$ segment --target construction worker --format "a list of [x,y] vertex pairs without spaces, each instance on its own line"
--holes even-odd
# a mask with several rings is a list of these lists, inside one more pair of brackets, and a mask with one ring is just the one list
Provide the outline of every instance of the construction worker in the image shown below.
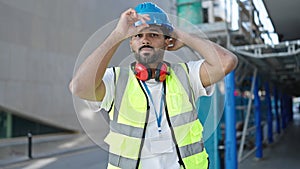
[[[229,51],[210,41],[193,36],[175,27],[171,24],[167,15],[161,8],[149,1],[138,5],[133,9],[129,9],[122,13],[117,25],[103,42],[80,66],[70,84],[70,89],[73,94],[83,99],[101,101],[101,112],[110,114],[110,131],[104,141],[109,145],[109,154],[108,169],[115,169],[181,169],[207,169],[209,164],[208,156],[203,145],[202,134],[202,126],[197,117],[197,112],[195,106],[195,100],[200,96],[211,94],[210,86],[218,81],[237,66],[237,57]],[[122,42],[129,37],[131,49],[134,54],[136,61],[126,67],[115,67],[107,68],[111,59]],[[183,47],[187,46],[200,54],[204,59],[182,63],[169,63],[164,61],[165,50],[175,51]]]

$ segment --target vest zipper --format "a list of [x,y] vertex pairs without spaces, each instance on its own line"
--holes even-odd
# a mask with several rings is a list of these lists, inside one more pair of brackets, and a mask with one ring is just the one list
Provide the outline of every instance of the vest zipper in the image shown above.
[[[168,125],[170,129],[172,135],[172,139],[175,145],[176,150],[179,161],[178,162],[180,165],[181,166],[185,169],[186,169],[186,168],[182,159],[181,156],[177,142],[175,136],[174,130],[173,130],[169,115],[167,106],[166,97],[164,97],[164,102],[166,103],[165,106],[166,120],[167,118]],[[164,87],[165,91],[164,89],[164,96],[166,96],[166,89],[167,91],[166,85],[166,81],[163,82]]]
[[142,86],[141,82],[137,79],[141,89],[142,89],[143,92],[145,96],[147,103],[147,110],[146,119],[143,132],[142,137],[141,144],[139,149],[139,153],[137,161],[136,169],[140,168],[139,167],[140,160],[142,148],[143,148],[145,138],[147,125],[149,117],[150,111],[149,101],[147,95]]

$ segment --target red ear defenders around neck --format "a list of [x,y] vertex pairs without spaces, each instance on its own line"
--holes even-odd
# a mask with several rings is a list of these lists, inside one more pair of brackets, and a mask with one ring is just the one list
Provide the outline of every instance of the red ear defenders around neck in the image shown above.
[[[148,65],[146,65],[139,63],[133,63],[133,69],[134,73],[139,80],[146,81],[152,78],[153,77],[153,73],[151,68],[148,67]],[[159,63],[157,67],[154,72],[154,79],[158,82],[163,82],[166,78],[167,75],[169,75],[168,69],[168,65],[165,63]]]

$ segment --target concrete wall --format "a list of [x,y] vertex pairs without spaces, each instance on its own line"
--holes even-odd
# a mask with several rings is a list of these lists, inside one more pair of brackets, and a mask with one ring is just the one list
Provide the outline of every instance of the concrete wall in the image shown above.
[[[142,1],[136,0],[35,0],[0,0],[0,105],[10,110],[14,113],[49,123],[57,126],[81,131],[82,129],[78,121],[74,108],[71,94],[68,89],[68,84],[72,76],[74,67],[77,57],[83,46],[90,36],[105,24],[119,17],[120,13],[130,7],[134,7],[137,3]],[[169,13],[174,1],[160,1],[158,0],[154,1]],[[117,54],[129,53],[128,44],[123,44]]]

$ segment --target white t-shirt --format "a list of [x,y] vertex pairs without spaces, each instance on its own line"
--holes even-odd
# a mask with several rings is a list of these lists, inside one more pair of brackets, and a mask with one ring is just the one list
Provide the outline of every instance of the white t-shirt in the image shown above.
[[[151,79],[145,82],[151,94],[152,99],[151,100],[147,92],[148,97],[150,106],[150,111],[148,124],[146,130],[146,134],[141,156],[141,167],[144,169],[178,169],[180,168],[177,155],[173,141],[172,142],[171,132],[167,122],[163,104],[162,111],[161,132],[158,131],[158,126],[156,113],[158,116],[160,113],[161,101],[161,97],[163,92],[162,88],[163,88],[162,82],[157,82],[153,79]],[[199,71],[200,67],[204,60],[200,60],[198,61],[191,61],[187,63],[189,70],[189,76],[191,84],[192,90],[193,88],[195,98],[202,96],[206,96],[212,93],[211,87],[204,88],[201,81],[199,77]],[[109,103],[113,101],[114,93],[115,89],[114,80],[114,74],[112,68],[108,68],[103,78],[106,88],[106,94],[104,98]]]

